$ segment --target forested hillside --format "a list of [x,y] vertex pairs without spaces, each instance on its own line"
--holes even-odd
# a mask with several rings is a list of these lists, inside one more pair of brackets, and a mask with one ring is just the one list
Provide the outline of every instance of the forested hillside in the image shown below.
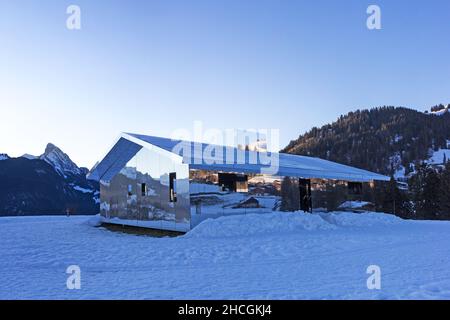
[[386,174],[392,174],[399,164],[406,168],[406,174],[413,169],[412,165],[430,157],[431,151],[447,147],[447,139],[450,139],[450,113],[446,112],[438,115],[431,113],[425,113],[402,107],[380,107],[369,110],[358,110],[342,116],[334,123],[325,125],[320,128],[315,127],[295,140],[291,141],[282,152],[305,155],[315,156]]

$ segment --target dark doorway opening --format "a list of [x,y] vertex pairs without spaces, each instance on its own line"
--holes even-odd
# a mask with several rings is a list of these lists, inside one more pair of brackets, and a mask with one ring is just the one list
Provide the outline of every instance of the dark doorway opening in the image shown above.
[[248,192],[248,175],[229,173],[218,173],[218,182],[221,187],[223,191],[240,192]]
[[312,212],[312,206],[311,185],[311,180],[309,179],[299,179],[299,183],[300,201],[300,210],[304,211],[305,212]]

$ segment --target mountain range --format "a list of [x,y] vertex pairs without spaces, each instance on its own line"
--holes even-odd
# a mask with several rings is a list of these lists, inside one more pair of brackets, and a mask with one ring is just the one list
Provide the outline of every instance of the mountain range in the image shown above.
[[70,157],[50,142],[41,156],[34,156],[26,154],[18,158],[12,158],[5,154],[0,154],[0,215],[19,215],[64,214],[68,212],[72,214],[95,214],[99,212],[99,187],[97,183],[86,179],[87,168],[80,168],[72,161]]

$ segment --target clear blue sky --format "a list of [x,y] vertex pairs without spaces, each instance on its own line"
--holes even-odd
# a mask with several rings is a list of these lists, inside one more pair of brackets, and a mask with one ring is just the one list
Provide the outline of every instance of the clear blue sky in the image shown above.
[[[396,1],[332,0],[327,1],[247,0],[114,1],[56,0],[0,0],[0,151],[16,157],[24,153],[41,154],[47,142],[53,142],[66,152],[80,165],[91,167],[107,150],[118,134],[123,131],[165,136],[180,128],[191,129],[195,120],[203,121],[207,128],[280,128],[282,146],[314,126],[320,126],[351,110],[386,105],[406,106],[423,110],[435,104],[450,102],[450,1]],[[366,28],[366,9],[369,4],[378,4],[382,11],[382,30],[371,31]],[[66,27],[66,7],[74,3],[81,7],[82,30],[70,32]]]

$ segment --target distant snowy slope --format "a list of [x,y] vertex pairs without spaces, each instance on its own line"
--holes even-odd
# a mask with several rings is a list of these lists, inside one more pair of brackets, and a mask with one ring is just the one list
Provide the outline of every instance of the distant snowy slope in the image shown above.
[[39,157],[37,156],[32,155],[27,153],[24,154],[20,157],[25,158],[31,160],[39,159]]

